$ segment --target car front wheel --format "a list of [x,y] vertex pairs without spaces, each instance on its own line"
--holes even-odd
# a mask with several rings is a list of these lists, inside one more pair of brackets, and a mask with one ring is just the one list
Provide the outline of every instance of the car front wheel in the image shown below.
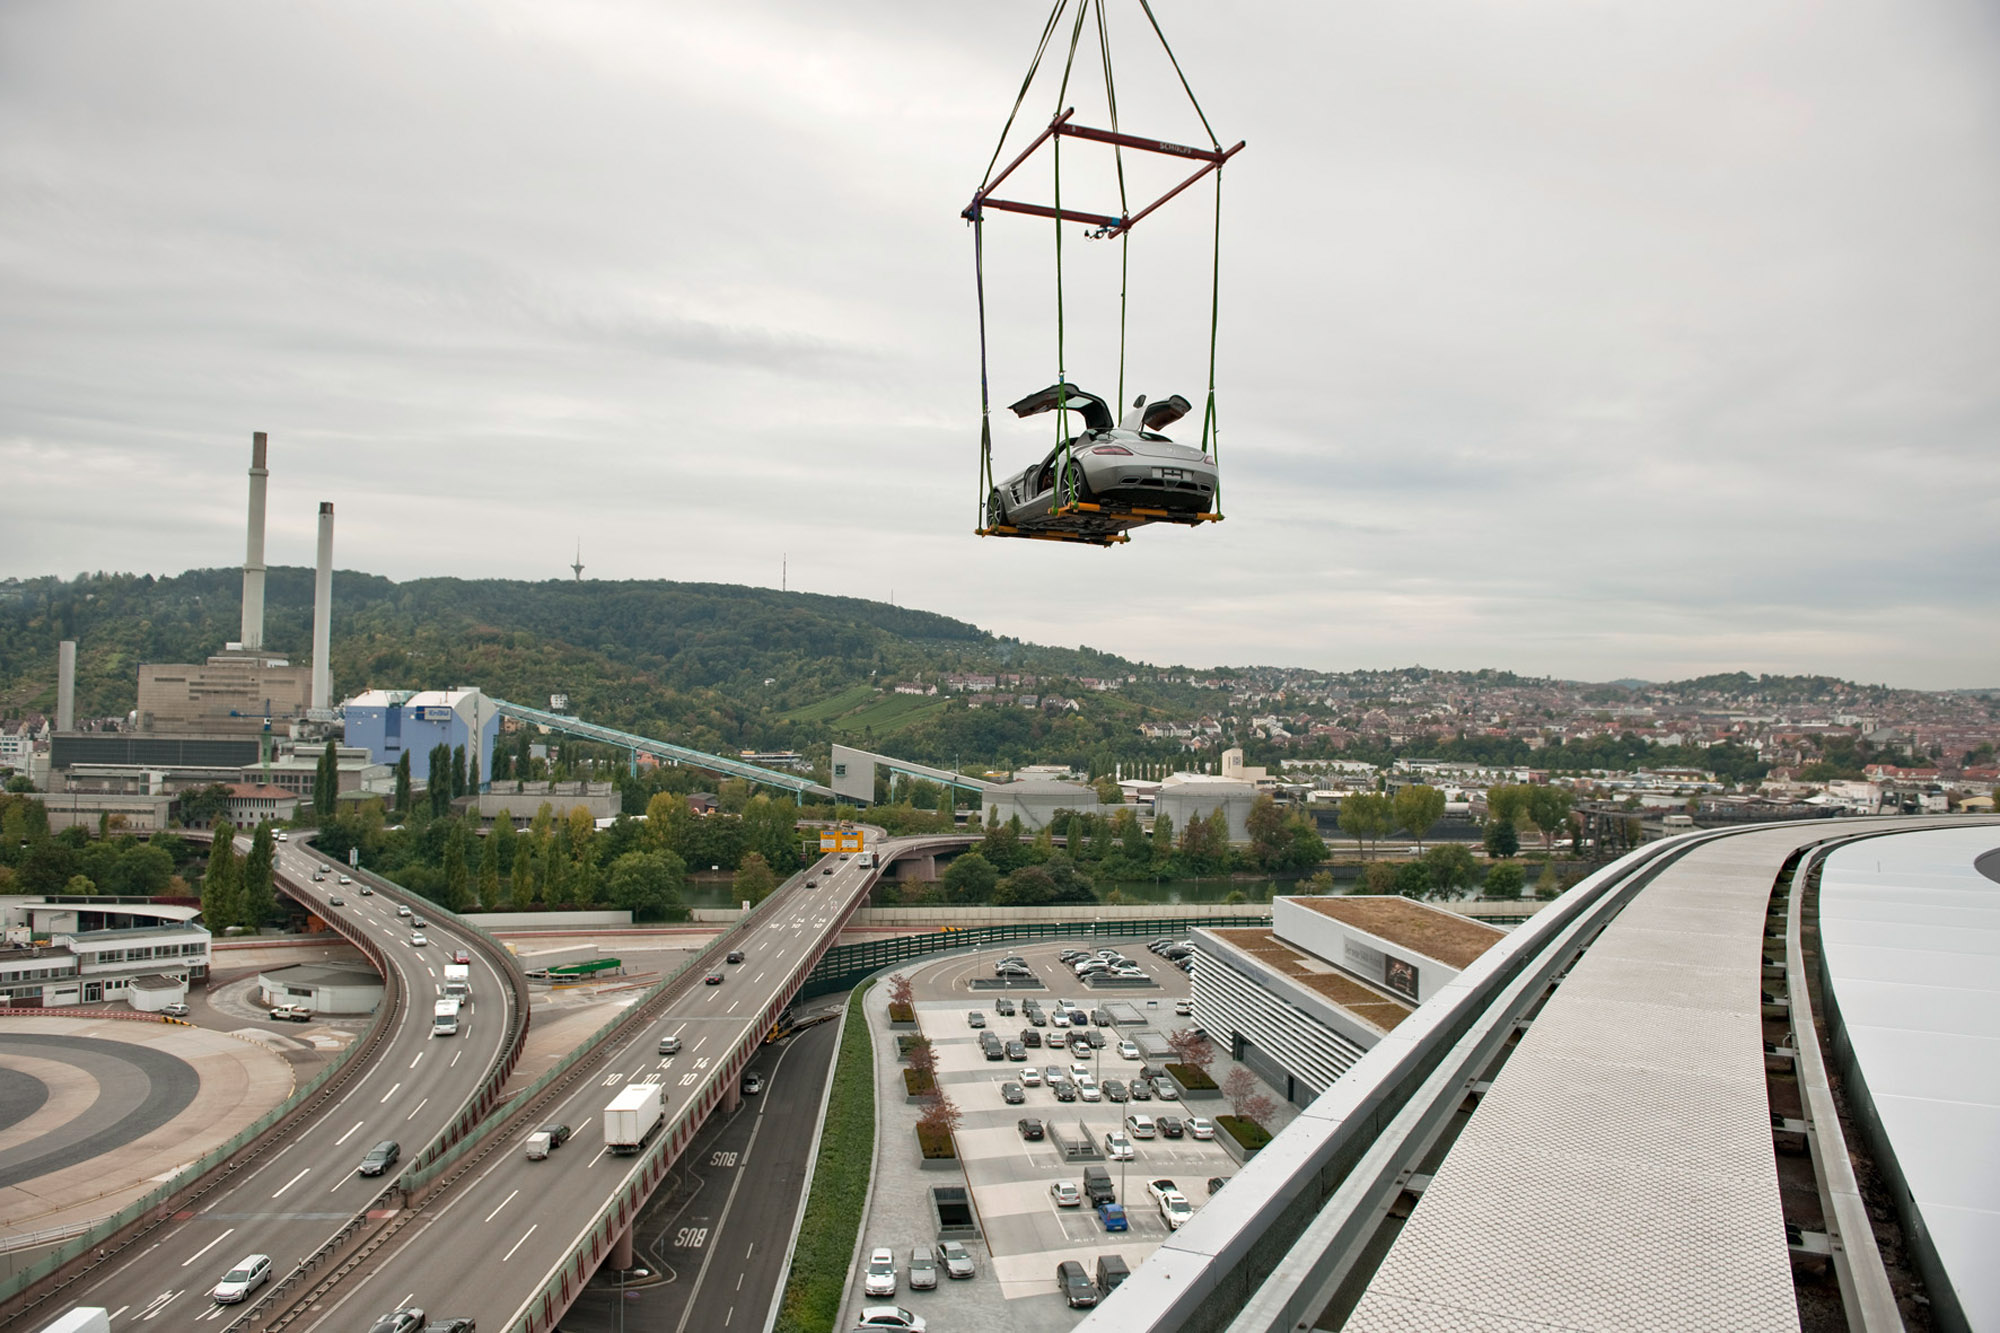
[[1000,492],[998,488],[994,488],[989,495],[986,506],[986,522],[988,527],[1000,527],[1008,524],[1008,513]]

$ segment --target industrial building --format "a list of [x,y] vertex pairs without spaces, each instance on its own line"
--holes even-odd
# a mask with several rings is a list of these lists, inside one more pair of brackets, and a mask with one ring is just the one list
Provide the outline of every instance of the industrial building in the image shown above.
[[1004,824],[1018,817],[1025,831],[1036,832],[1048,826],[1058,811],[1097,814],[1105,810],[1093,788],[1079,784],[1048,780],[1030,780],[990,786],[981,796],[989,826]]
[[345,1015],[371,1013],[380,1002],[383,992],[383,979],[366,965],[298,964],[260,973],[258,980],[261,1002],[271,1006],[286,1004],[302,1005],[317,1014]]
[[481,775],[492,773],[492,751],[499,730],[500,712],[475,688],[458,688],[441,691],[371,690],[347,700],[343,707],[347,743],[366,750],[374,763],[393,766],[407,753],[414,781],[429,781],[429,754],[435,746],[465,747],[467,755],[478,754]]
[[1218,809],[1225,811],[1231,843],[1248,843],[1247,819],[1259,793],[1252,783],[1219,776],[1189,773],[1175,773],[1163,780],[1153,798],[1153,811],[1156,818],[1163,815],[1171,818],[1175,829],[1184,829],[1196,818],[1207,818]]

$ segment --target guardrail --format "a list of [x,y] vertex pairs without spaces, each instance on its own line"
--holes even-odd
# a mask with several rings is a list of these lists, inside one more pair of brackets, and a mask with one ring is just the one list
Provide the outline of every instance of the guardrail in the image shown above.
[[406,1002],[400,983],[379,946],[362,933],[334,918],[328,923],[367,958],[384,977],[384,999],[369,1033],[334,1056],[328,1065],[293,1096],[180,1173],[188,1179],[163,1184],[0,1285],[0,1314],[10,1321],[22,1317],[106,1262],[125,1252],[260,1157],[338,1094],[352,1072],[366,1064],[397,1027]]
[[[633,1223],[644,1203],[761,1044],[763,1036],[803,986],[816,960],[800,959],[740,1042],[712,1068],[700,1096],[685,1102],[614,1197],[607,1202],[576,1247],[558,1264],[539,1292],[529,1298],[523,1318],[507,1326],[518,1333],[550,1333],[625,1229]],[[726,949],[740,932],[754,926],[785,893],[773,893],[755,908],[735,930],[713,942],[697,959],[707,959]],[[838,917],[843,921],[866,900],[876,876],[866,876]],[[676,973],[677,978],[691,971],[696,960]],[[838,926],[827,937],[837,937]]]

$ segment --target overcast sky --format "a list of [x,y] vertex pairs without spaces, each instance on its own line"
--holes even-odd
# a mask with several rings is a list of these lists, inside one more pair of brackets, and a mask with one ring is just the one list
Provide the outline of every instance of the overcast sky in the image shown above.
[[[2000,683],[2000,12],[1966,2],[1154,4],[1218,137],[1250,144],[1225,173],[1219,384],[1225,523],[1142,531],[1113,551],[974,538],[979,392],[971,239],[958,215],[986,166],[1048,8],[1024,3],[506,3],[9,0],[0,19],[0,575],[239,564],[250,432],[271,433],[270,563],[310,564],[317,502],[337,505],[337,565],[391,576],[564,577],[579,540],[587,575],[778,585],[895,600],[1026,638],[1187,664],[1494,667],[1596,680],[1732,670],[1830,673],[1921,688]],[[1134,233],[1127,394],[1203,393],[1212,193],[1197,187]],[[1052,225],[1009,216],[988,224],[993,396],[1002,405],[1056,377]],[[1116,248],[1067,231],[1069,377],[1108,396],[1117,390]],[[1202,133],[1131,0],[1110,0],[1122,127],[1186,141]],[[1013,472],[1048,447],[1049,419],[996,422],[996,470]],[[1115,212],[1104,159],[1072,146],[1070,205]],[[1083,123],[1104,124],[1102,75],[1088,46],[1069,93]],[[1057,104],[1046,76],[1022,116],[1039,125]],[[1046,158],[1018,194],[1046,199]]]

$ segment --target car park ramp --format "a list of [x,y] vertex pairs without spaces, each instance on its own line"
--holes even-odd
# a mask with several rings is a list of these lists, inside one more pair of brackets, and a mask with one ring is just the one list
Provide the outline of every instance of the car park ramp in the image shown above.
[[625,749],[635,756],[645,754],[661,760],[788,791],[802,802],[807,795],[834,800],[833,790],[806,777],[773,770],[735,758],[720,756],[584,721],[573,716],[525,706],[498,699],[489,700],[500,715],[565,734]]

